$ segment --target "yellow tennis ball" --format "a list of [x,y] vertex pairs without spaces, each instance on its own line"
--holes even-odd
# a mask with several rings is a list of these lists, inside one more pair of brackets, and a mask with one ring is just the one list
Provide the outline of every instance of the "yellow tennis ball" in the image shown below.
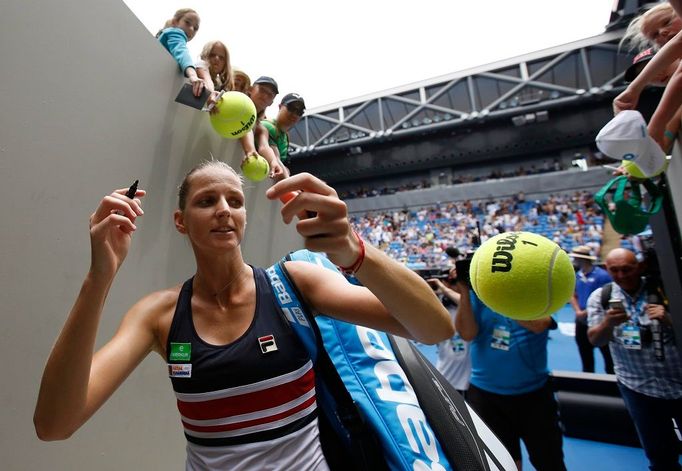
[[572,297],[575,285],[575,272],[568,256],[557,244],[539,235],[528,232],[511,232],[498,235],[488,240],[477,249],[471,262],[470,273],[471,284],[478,297],[492,310],[513,319],[520,320],[533,320],[548,316],[560,309]]
[[232,139],[240,138],[251,130],[256,121],[256,110],[255,106],[249,97],[241,92],[232,91],[224,93],[222,97],[216,105],[217,113],[210,115],[210,122],[217,133],[224,137]]
[[241,166],[244,176],[250,180],[255,181],[260,181],[264,179],[268,176],[270,169],[269,164],[265,158],[257,154],[248,156]]
[[650,178],[666,171],[670,160],[666,159],[663,165],[655,174],[648,177],[645,176],[636,164],[635,162],[628,160],[622,160],[621,165],[628,173],[628,174],[635,178],[641,179],[645,179]]

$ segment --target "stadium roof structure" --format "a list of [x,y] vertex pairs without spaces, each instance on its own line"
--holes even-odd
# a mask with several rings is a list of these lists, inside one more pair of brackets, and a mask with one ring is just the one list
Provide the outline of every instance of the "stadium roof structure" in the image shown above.
[[514,125],[518,126],[547,119],[547,113],[552,109],[580,101],[600,100],[605,94],[614,95],[622,85],[623,72],[631,62],[633,54],[619,48],[618,43],[624,31],[619,30],[528,54],[344,101],[311,110],[290,132],[292,158],[325,152],[338,151],[388,139],[472,126],[494,119],[511,118]]

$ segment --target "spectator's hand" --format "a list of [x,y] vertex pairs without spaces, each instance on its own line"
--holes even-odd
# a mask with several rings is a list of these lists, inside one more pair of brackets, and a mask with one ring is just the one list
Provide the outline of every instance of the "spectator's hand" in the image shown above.
[[219,97],[221,96],[221,92],[213,90],[210,95],[207,101],[205,107],[210,108],[209,112],[212,116],[218,113],[218,109],[215,105],[220,101]]
[[199,97],[204,89],[205,85],[204,81],[196,76],[192,76],[188,78],[191,85],[192,85],[193,93],[195,97]]
[[622,309],[608,309],[605,315],[605,319],[611,327],[617,326],[628,320],[629,318],[628,314]]
[[643,181],[647,179],[645,178],[640,178],[632,176],[622,165],[615,169],[612,173],[613,176],[624,176],[628,177],[629,180],[634,181]]
[[632,90],[628,86],[628,88],[615,98],[613,102],[613,110],[615,115],[622,111],[627,110],[632,110],[636,108],[638,102],[639,96],[639,92]]
[[667,324],[667,325],[671,325],[671,320],[667,314],[666,315],[665,309],[663,305],[653,304],[647,304],[645,308],[645,312],[650,320],[658,320]]
[[431,278],[426,280],[429,285],[433,288],[436,293],[442,293],[445,286],[443,282],[439,279],[435,278]]
[[289,175],[288,169],[283,165],[279,159],[275,159],[277,160],[271,164],[269,177],[273,179],[276,182],[280,181],[288,177]]
[[581,320],[585,320],[587,317],[587,312],[585,309],[581,309],[576,312],[576,318],[577,318]]

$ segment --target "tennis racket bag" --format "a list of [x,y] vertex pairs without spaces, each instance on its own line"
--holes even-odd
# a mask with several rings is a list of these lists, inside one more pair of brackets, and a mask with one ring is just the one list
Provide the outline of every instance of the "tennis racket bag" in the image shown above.
[[[376,470],[456,470],[479,471],[517,469],[509,454],[485,425],[468,407],[461,397],[411,342],[376,330],[340,321],[321,314],[314,315],[303,302],[284,265],[285,260],[303,261],[339,271],[324,255],[300,249],[288,255],[279,262],[266,270],[282,313],[307,349],[315,365],[317,402],[320,411],[320,432],[323,449],[331,469]],[[347,277],[351,283],[360,284],[352,277]]]

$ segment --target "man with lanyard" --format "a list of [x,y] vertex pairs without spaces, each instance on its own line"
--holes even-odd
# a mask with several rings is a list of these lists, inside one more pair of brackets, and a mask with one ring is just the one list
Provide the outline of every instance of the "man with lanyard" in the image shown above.
[[[588,300],[588,337],[593,344],[599,346],[608,344],[612,354],[618,385],[627,408],[634,422],[641,444],[650,463],[650,470],[679,470],[679,441],[676,435],[673,420],[680,426],[682,422],[682,362],[675,341],[670,314],[665,307],[660,286],[648,286],[641,274],[641,269],[634,253],[626,249],[618,248],[610,252],[605,260],[606,268],[614,281],[592,293]],[[609,289],[608,298],[601,293]]]
[[529,321],[515,321],[493,311],[484,304],[466,284],[460,281],[455,286],[461,296],[455,326],[462,339],[470,342],[470,352],[472,364],[472,374],[467,396],[467,401],[498,437],[513,457],[520,470],[522,461],[520,438],[524,441],[531,462],[538,471],[560,471],[566,469],[563,459],[562,438],[558,417],[558,407],[549,383],[549,373],[547,365],[547,351],[548,331],[557,327],[556,322],[550,317]]
[[[591,293],[605,284],[610,282],[611,278],[606,270],[593,264],[597,257],[592,256],[590,246],[578,246],[573,248],[570,254],[578,268],[576,275],[576,285],[574,294],[571,300],[571,304],[575,312],[575,339],[581,359],[583,372],[595,372],[594,350],[595,346],[591,344],[587,336],[587,300]],[[598,347],[604,359],[605,373],[614,374],[613,363],[608,346]]]
[[289,139],[288,130],[298,123],[305,111],[305,104],[303,99],[298,93],[289,93],[282,98],[277,116],[274,120],[263,120],[262,125],[267,129],[269,136],[269,144],[282,163],[286,164],[288,160]]

